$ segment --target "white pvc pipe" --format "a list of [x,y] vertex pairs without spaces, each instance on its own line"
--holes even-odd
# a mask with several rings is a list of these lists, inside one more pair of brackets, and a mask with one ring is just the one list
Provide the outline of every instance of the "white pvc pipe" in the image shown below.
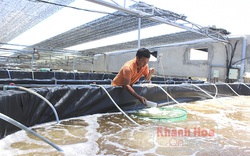
[[7,69],[6,70],[8,74],[9,78],[10,80],[11,78],[10,71]]
[[221,82],[218,82],[226,85],[238,96],[241,96],[236,92],[235,92],[229,84]]
[[250,87],[243,83],[239,83],[241,84],[248,88],[249,90],[250,88]]
[[141,43],[140,37],[141,39],[140,31],[141,33],[141,17],[139,17],[138,20],[138,49],[140,49],[141,44],[140,41]]
[[1,113],[0,114],[0,118],[16,126],[21,129],[25,130],[26,132],[30,133],[35,136],[39,138],[53,147],[57,150],[61,152],[63,152],[63,150],[59,147],[49,140],[43,137],[37,133],[27,127],[13,119]]
[[197,88],[207,95],[213,99],[215,98],[213,96],[209,94],[205,91],[196,85],[194,84],[190,84],[193,86]]
[[[142,126],[136,122],[127,115],[116,103],[106,89],[101,85],[96,85],[97,86],[98,86],[103,89],[108,96],[116,107],[120,110],[119,111],[123,113],[130,121],[139,126]],[[93,85],[91,84],[92,86],[96,86],[95,85],[94,83]]]
[[169,97],[176,103],[179,104],[179,102],[174,99],[170,94],[163,89],[164,88],[157,84],[146,84],[148,85],[157,86],[158,87]]
[[44,100],[51,108],[53,111],[55,115],[57,123],[59,123],[59,118],[57,112],[52,104],[45,98],[39,94],[31,90],[24,87],[12,85],[7,85],[9,86],[4,86],[3,89],[6,90],[8,88],[12,89],[13,87],[13,89],[16,88],[23,90],[24,90],[37,96]]
[[214,98],[216,98],[218,93],[218,89],[216,85],[213,83],[208,83],[214,86],[215,88],[215,93]]

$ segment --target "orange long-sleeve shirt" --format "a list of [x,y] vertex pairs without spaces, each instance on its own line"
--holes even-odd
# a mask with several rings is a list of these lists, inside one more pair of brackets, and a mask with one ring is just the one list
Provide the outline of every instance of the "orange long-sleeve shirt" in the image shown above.
[[[148,65],[147,65],[140,69],[140,70],[138,73],[137,70],[138,67],[136,63],[136,58],[134,58],[134,59],[127,62],[123,65],[119,72],[113,80],[112,83],[113,86],[123,86],[124,84],[124,78],[131,79],[131,81],[130,85],[132,85],[138,81],[141,77],[143,74],[146,77],[149,73],[149,69]],[[129,67],[130,71],[131,69],[131,74],[129,75],[125,75],[124,72],[124,67]]]

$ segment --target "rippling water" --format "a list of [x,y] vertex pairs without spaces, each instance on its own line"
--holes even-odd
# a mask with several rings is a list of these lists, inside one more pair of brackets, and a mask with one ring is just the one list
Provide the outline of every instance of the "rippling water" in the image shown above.
[[250,155],[250,97],[246,96],[228,97],[182,104],[174,107],[186,109],[189,115],[185,121],[172,122],[168,122],[145,120],[139,119],[132,115],[129,115],[142,126],[137,126],[129,121],[125,116],[120,113],[98,114],[62,120],[60,124],[50,123],[43,124],[32,127],[32,129],[61,147],[65,151],[62,153],[57,151],[49,145],[22,130],[6,137],[0,141],[0,151],[1,155],[70,155],[145,155],[149,156],[160,155],[214,155]]

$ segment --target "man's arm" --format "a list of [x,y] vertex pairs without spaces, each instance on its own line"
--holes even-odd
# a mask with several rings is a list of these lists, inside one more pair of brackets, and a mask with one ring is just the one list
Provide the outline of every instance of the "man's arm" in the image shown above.
[[144,97],[137,94],[134,90],[130,84],[131,80],[128,75],[132,74],[131,73],[130,69],[129,68],[125,68],[124,71],[124,75],[127,75],[125,76],[124,77],[124,88],[126,88],[129,93],[135,97],[142,103],[146,105],[146,98],[144,98]]

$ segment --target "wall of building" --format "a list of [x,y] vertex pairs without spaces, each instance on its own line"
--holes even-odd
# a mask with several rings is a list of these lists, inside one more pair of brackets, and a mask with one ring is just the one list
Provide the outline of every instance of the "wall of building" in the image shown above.
[[[157,61],[149,63],[149,66],[155,68],[155,74],[164,76],[169,77],[181,77],[204,78],[210,82],[219,82],[217,81],[225,82],[227,77],[227,56],[230,62],[230,59],[233,48],[227,44],[209,39],[209,40],[192,41],[192,42],[180,44],[164,46],[154,47],[145,47],[151,49],[158,51]],[[130,51],[114,53],[109,53],[96,55],[94,61],[93,66],[93,70],[97,72],[115,73],[119,71],[122,65],[127,61],[134,58],[136,53],[136,49]],[[235,53],[231,63],[238,62],[231,68],[235,68],[230,75],[230,82],[238,81],[240,77],[240,68],[242,56],[242,37],[233,37],[235,38],[230,38],[230,42],[233,47],[237,41],[239,41],[236,47]],[[190,48],[199,49],[208,49],[208,55],[207,60],[190,60]],[[250,39],[248,35],[246,46],[246,57],[250,57]],[[250,59],[244,59],[245,63],[245,68],[244,72],[250,72]],[[225,51],[227,46],[228,51],[229,52]],[[234,73],[234,72],[236,72],[236,77]]]
[[118,72],[122,66],[125,62],[134,58],[136,54],[136,50],[134,51],[121,52],[106,54],[100,54],[95,56],[94,63],[94,71],[99,72]]
[[[225,61],[222,60],[222,58],[225,58],[225,53],[221,51],[223,51],[224,45],[220,43],[210,43],[203,42],[199,43],[191,43],[193,44],[165,47],[159,48],[158,52],[159,54],[158,59],[159,61],[157,70],[159,75],[167,75],[173,77],[194,77],[210,79],[208,78],[211,77],[211,71],[215,69],[211,67],[217,65],[218,66],[220,71],[219,73],[222,75],[226,74],[225,73],[223,69],[225,69],[226,65]],[[190,57],[190,49],[192,49],[193,48],[197,49],[204,48],[208,48],[208,56],[207,60],[191,60]]]

